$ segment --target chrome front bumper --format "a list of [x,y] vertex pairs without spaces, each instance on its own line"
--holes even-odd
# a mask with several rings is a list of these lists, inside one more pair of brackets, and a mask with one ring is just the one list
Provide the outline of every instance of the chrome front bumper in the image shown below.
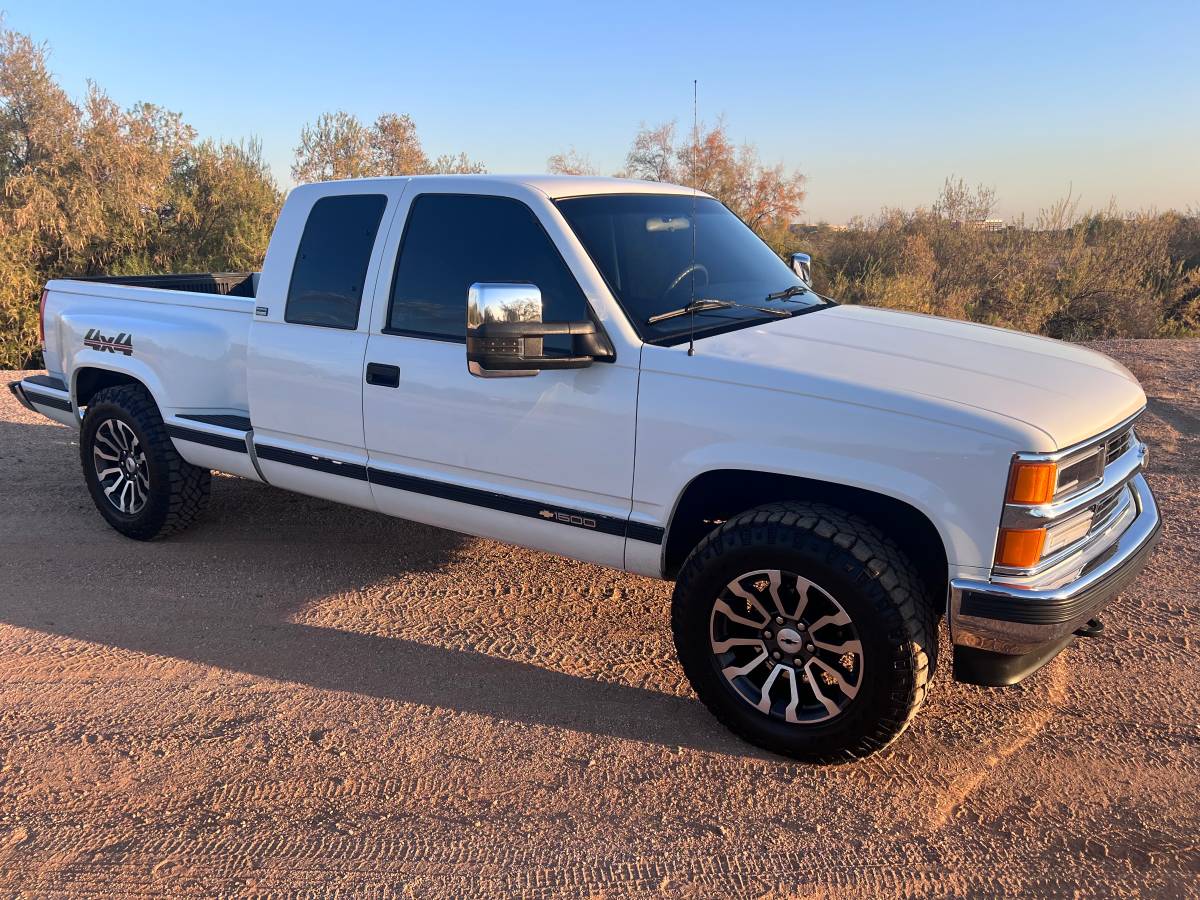
[[1157,506],[1143,474],[1139,472],[1128,481],[1138,511],[1131,523],[1103,552],[1091,559],[1071,581],[1048,589],[1030,589],[1013,585],[973,579],[953,579],[950,585],[949,612],[951,634],[955,649],[955,675],[959,680],[985,684],[1014,684],[1049,660],[1070,641],[1074,632],[1124,589],[1139,574],[1159,536],[1160,520]]

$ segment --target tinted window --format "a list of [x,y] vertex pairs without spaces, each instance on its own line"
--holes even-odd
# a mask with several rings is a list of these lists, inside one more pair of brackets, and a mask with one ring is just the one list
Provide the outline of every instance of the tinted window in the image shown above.
[[[813,292],[804,292],[786,300],[766,301],[767,295],[802,284],[791,268],[729,210],[715,199],[675,195],[604,195],[558,200],[558,207],[591,256],[632,321],[646,340],[667,342],[688,332],[692,325],[690,316],[667,319],[652,325],[646,321],[652,316],[683,307],[694,298],[729,300],[739,304],[797,311],[822,303]],[[695,331],[774,319],[752,309],[728,308],[695,314]]]
[[[466,303],[469,286],[476,282],[525,282],[535,284],[542,292],[544,321],[578,321],[588,319],[588,303],[574,278],[532,211],[520,201],[499,197],[439,194],[427,194],[416,197],[411,209],[393,284],[388,330],[422,336],[461,339],[465,336]],[[547,338],[546,349],[559,349],[553,340]]]
[[318,200],[311,209],[301,240],[288,292],[285,322],[350,329],[356,328],[368,264],[386,202],[386,196],[373,194],[328,197]]

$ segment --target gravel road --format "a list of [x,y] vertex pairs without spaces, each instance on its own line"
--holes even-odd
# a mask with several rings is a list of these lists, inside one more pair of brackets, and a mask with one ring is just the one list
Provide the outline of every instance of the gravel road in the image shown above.
[[313,500],[225,476],[215,479],[210,514],[188,534],[154,545],[125,540],[102,523],[82,485],[75,432],[27,412],[2,391],[0,423],[0,891],[4,896],[208,894],[463,896],[861,897],[1018,895],[1197,896],[1200,879],[1200,341],[1122,341],[1100,345],[1135,371],[1152,399],[1141,432],[1151,445],[1151,481],[1165,513],[1165,537],[1147,572],[1108,614],[1103,638],[1078,643],[1022,686],[995,691],[952,684],[944,665],[922,717],[886,754],[848,767],[807,768],[757,751],[728,736],[693,698],[675,661],[668,626],[669,585]]

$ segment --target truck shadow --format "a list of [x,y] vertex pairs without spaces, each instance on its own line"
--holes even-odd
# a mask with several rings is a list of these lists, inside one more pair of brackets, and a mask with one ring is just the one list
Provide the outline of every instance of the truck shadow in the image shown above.
[[[298,611],[336,595],[456,565],[456,553],[472,540],[452,533],[224,477],[214,479],[213,505],[203,524],[169,541],[147,544],[126,540],[104,526],[85,493],[68,429],[0,421],[0,466],[11,471],[14,464],[25,487],[0,517],[9,562],[0,591],[0,621],[12,626],[312,687],[615,737],[745,756],[767,756],[727,735],[697,701],[629,685],[577,676],[510,659],[398,638],[290,621]],[[33,436],[42,449],[36,466],[6,449],[31,443]],[[396,586],[397,604],[407,603],[402,584]],[[580,610],[579,629],[595,626]],[[21,532],[21,522],[38,523],[34,532]]]

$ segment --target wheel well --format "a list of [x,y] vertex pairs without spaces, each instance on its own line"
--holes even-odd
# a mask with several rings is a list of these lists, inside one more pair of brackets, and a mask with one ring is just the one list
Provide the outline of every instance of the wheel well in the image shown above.
[[947,556],[940,535],[928,517],[911,505],[886,495],[849,486],[798,477],[743,470],[718,470],[701,474],[688,485],[678,503],[667,533],[665,575],[673,579],[688,555],[707,533],[724,521],[742,512],[767,503],[791,500],[827,503],[868,519],[900,546],[918,569],[934,598],[944,596],[948,578]]
[[109,370],[89,367],[80,369],[75,375],[75,402],[78,407],[86,406],[94,395],[101,390],[118,385],[131,384],[145,387],[139,380],[125,373]]

